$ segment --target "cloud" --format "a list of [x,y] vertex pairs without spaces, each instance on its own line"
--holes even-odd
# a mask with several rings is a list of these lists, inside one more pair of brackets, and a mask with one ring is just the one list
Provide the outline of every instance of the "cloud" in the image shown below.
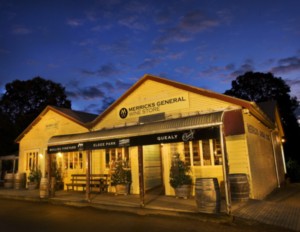
[[82,74],[90,76],[94,76],[109,77],[116,75],[120,73],[121,73],[121,71],[115,67],[115,65],[111,63],[106,63],[108,64],[103,64],[100,68],[95,71],[91,70],[83,69],[81,71]]
[[146,69],[150,69],[154,67],[160,63],[161,61],[161,59],[157,58],[146,58],[142,63],[138,65],[138,69],[141,70]]
[[83,20],[79,19],[72,18],[74,19],[67,19],[66,24],[72,27],[77,27],[83,25]]
[[146,30],[147,28],[146,26],[139,21],[138,17],[137,17],[133,15],[130,16],[126,17],[125,17],[119,20],[118,22],[119,24],[127,27],[131,29],[140,30]]
[[157,38],[154,42],[155,43],[161,43],[165,44],[173,41],[178,42],[185,42],[189,41],[193,39],[194,34],[213,28],[219,25],[220,23],[218,20],[207,17],[202,11],[198,10],[194,10],[189,12],[182,16],[179,22],[173,27],[166,28],[165,30],[162,30],[162,35]]
[[254,71],[253,61],[251,59],[247,59],[239,68],[230,73],[231,78],[235,78],[246,73],[246,72],[253,71]]
[[24,35],[31,34],[32,31],[28,28],[24,26],[18,25],[19,26],[14,26],[12,29],[11,33],[15,35]]
[[198,10],[194,10],[194,11],[189,12],[185,15],[182,18],[179,24],[179,27],[184,30],[194,33],[196,33],[215,27],[219,25],[219,23],[217,20],[211,19],[205,16],[202,11]]
[[273,73],[287,73],[295,71],[299,71],[300,69],[300,57],[292,56],[294,57],[290,57],[282,59],[281,58],[278,62],[278,65],[272,68],[271,71]]
[[127,83],[119,79],[117,79],[115,83],[116,87],[117,90],[121,90],[119,89],[127,91],[131,86],[132,88],[132,83]]
[[99,88],[95,86],[89,86],[91,87],[87,87],[83,89],[81,89],[80,93],[81,97],[82,97],[86,100],[88,100],[102,98],[105,96],[105,93]]
[[105,64],[100,67],[97,71],[97,74],[100,76],[105,77],[109,77],[120,73],[120,70],[119,70],[111,63],[107,64]]
[[127,38],[123,38],[116,41],[115,41],[109,44],[103,44],[99,46],[99,48],[100,50],[112,53],[114,55],[123,56],[127,55],[132,52],[131,51],[129,44],[129,40]]
[[193,68],[185,66],[183,66],[175,68],[175,72],[176,72],[180,74],[187,75],[193,72],[194,70]]

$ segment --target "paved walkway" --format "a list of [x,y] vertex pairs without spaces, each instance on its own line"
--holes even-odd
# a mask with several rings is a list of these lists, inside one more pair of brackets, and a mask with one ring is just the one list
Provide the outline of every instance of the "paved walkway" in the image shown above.
[[56,204],[62,204],[78,206],[82,207],[89,206],[105,209],[132,212],[140,214],[159,214],[186,217],[192,217],[201,220],[213,220],[219,222],[228,222],[234,219],[239,219],[273,225],[296,231],[300,231],[300,184],[290,184],[275,191],[263,201],[259,200],[251,200],[241,203],[233,202],[232,207],[232,216],[225,215],[225,205],[223,201],[221,208],[222,213],[219,215],[211,215],[198,213],[196,203],[194,198],[188,199],[177,199],[174,197],[165,196],[154,194],[147,194],[145,200],[146,208],[140,208],[140,199],[138,195],[116,196],[113,194],[91,194],[91,202],[85,201],[85,193],[77,192],[57,191],[55,197],[48,199],[40,199],[38,190],[17,190],[0,188],[0,197],[5,198],[21,199],[39,201],[49,201]]
[[235,204],[233,208],[232,214],[238,218],[241,218],[281,227],[296,231],[300,231],[300,184],[291,184],[282,187],[276,190],[271,194],[263,201],[257,200],[250,200],[245,203]]

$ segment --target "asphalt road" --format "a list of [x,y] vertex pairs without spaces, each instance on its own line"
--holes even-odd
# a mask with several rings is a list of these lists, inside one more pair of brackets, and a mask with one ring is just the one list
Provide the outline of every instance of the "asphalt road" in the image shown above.
[[118,231],[127,232],[151,232],[165,231],[180,232],[211,232],[215,231],[222,232],[235,232],[239,231],[248,232],[258,231],[262,232],[281,231],[289,231],[279,228],[257,224],[241,223],[221,224],[214,222],[207,222],[189,219],[184,219],[176,217],[158,216],[145,216],[126,213],[119,213],[110,211],[100,210],[88,207],[81,208],[68,206],[56,205],[45,203],[24,201],[0,199],[0,232],[17,232],[21,231],[40,232],[58,232],[62,231],[67,232],[87,232],[91,231],[114,232]]

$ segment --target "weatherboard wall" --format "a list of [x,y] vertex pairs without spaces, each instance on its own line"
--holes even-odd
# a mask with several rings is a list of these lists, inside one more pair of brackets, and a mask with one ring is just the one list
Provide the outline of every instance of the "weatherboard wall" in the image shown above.
[[[93,130],[98,130],[104,128],[110,128],[120,126],[135,124],[139,122],[139,117],[159,113],[165,113],[166,119],[177,118],[183,116],[187,116],[199,113],[205,113],[215,111],[220,111],[230,107],[239,107],[229,103],[215,98],[211,98],[168,85],[158,82],[150,80],[146,80],[143,84],[136,89],[111,110],[104,118],[94,126]],[[128,112],[127,117],[123,118],[120,117],[120,111],[125,108]],[[176,98],[178,100],[171,101]]]
[[19,172],[26,172],[28,177],[30,170],[26,169],[27,163],[26,157],[26,153],[34,151],[38,153],[38,165],[41,170],[43,175],[45,175],[46,165],[48,140],[53,136],[58,135],[66,134],[87,132],[88,130],[82,126],[67,118],[49,109],[44,115],[39,116],[40,118],[36,124],[28,131],[21,140],[19,146]]

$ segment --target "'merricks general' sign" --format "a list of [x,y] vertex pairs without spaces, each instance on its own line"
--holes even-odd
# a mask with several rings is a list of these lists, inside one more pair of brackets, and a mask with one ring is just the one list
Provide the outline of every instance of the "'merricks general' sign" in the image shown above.
[[174,96],[170,96],[163,99],[154,100],[150,101],[144,101],[139,104],[138,103],[134,105],[125,106],[119,109],[119,117],[125,119],[125,118],[136,117],[162,112],[165,112],[169,107],[173,110],[178,109],[183,109],[189,106],[188,97],[188,93],[184,93]]

